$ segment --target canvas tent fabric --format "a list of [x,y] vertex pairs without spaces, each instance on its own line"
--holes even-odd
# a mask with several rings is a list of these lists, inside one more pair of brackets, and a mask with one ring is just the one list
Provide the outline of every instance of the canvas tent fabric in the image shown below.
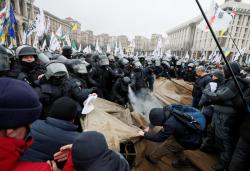
[[[97,98],[94,104],[96,108],[81,121],[83,126],[84,130],[94,130],[103,133],[107,141],[110,148],[116,151],[120,151],[120,144],[123,143],[129,142],[133,143],[136,156],[133,169],[135,171],[163,171],[167,170],[172,171],[195,171],[199,170],[193,167],[182,169],[175,169],[171,166],[171,162],[175,159],[175,156],[168,156],[161,159],[157,165],[153,165],[146,161],[144,156],[155,148],[160,143],[151,142],[137,136],[137,132],[142,129],[148,126],[148,122],[145,116],[140,113],[135,112],[131,112],[126,108],[115,103],[99,98]],[[182,104],[191,104],[192,97],[191,99],[192,86],[188,83],[181,80],[175,80],[171,81],[164,78],[156,79],[155,86],[155,90],[154,95],[164,103],[167,104],[177,103]]]

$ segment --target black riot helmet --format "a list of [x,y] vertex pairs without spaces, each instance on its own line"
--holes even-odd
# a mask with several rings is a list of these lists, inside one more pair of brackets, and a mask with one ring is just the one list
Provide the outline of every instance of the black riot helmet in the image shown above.
[[118,61],[118,64],[121,66],[125,66],[130,63],[129,62],[128,60],[124,58],[120,58]]
[[36,49],[28,45],[21,45],[23,46],[19,46],[16,50],[16,57],[20,60],[22,60],[22,57],[27,56],[34,56],[35,59],[37,59],[37,53]]
[[108,57],[104,54],[102,54],[101,56],[100,54],[99,61],[100,62],[98,62],[100,66],[108,66],[109,65],[109,61]]
[[73,52],[71,46],[67,46],[67,45],[63,47],[62,50],[62,55],[69,59],[71,59],[71,56]]
[[125,85],[127,85],[131,83],[131,79],[128,77],[123,77],[123,79],[122,80]]

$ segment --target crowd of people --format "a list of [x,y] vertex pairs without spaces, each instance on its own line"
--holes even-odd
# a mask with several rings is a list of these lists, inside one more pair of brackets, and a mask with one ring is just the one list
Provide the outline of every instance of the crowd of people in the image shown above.
[[[214,165],[213,169],[217,171],[229,170],[234,171],[249,168],[248,163],[250,151],[249,141],[250,121],[246,105],[242,101],[237,87],[233,79],[229,69],[226,65],[214,64],[205,61],[181,58],[173,56],[154,57],[150,56],[114,56],[110,54],[85,54],[81,52],[74,52],[70,46],[64,46],[61,53],[48,51],[40,52],[28,45],[23,45],[14,49],[7,49],[1,45],[0,50],[0,168],[4,170],[35,170],[54,171],[59,168],[65,171],[77,171],[86,170],[90,171],[103,170],[107,171],[118,170],[125,171],[131,169],[128,163],[121,154],[108,149],[106,139],[101,133],[93,131],[85,131],[81,128],[80,119],[84,101],[90,96],[96,94],[100,97],[124,106],[130,106],[129,95],[129,87],[136,95],[140,93],[148,93],[153,91],[155,78],[162,77],[169,79],[175,78],[194,83],[192,107],[189,108],[189,114],[184,116],[175,111],[176,106],[166,106],[162,108],[153,108],[149,113],[150,126],[137,134],[148,140],[159,142],[166,141],[151,153],[145,156],[150,163],[156,164],[161,157],[170,153],[179,153],[180,159],[171,163],[177,168],[188,164],[182,153],[185,149],[200,149],[205,152],[220,152],[220,162]],[[237,63],[230,63],[232,70],[236,77],[243,92],[247,97],[247,92],[250,82],[246,74]],[[155,125],[164,127],[159,133],[150,132]],[[189,118],[191,122],[184,122],[183,117]]]

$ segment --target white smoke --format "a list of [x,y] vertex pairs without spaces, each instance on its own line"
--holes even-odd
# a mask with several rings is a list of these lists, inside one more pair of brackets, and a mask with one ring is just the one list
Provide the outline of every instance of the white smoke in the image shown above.
[[139,112],[142,113],[148,117],[149,113],[152,108],[161,108],[163,107],[160,101],[158,100],[153,96],[149,93],[148,89],[141,89],[141,91],[139,93],[135,94],[129,85],[129,99],[132,106],[135,112]]

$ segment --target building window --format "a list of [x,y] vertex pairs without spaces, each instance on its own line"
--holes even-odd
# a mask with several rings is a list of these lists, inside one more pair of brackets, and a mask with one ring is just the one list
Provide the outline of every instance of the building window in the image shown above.
[[236,32],[238,32],[239,28],[240,27],[236,27]]

